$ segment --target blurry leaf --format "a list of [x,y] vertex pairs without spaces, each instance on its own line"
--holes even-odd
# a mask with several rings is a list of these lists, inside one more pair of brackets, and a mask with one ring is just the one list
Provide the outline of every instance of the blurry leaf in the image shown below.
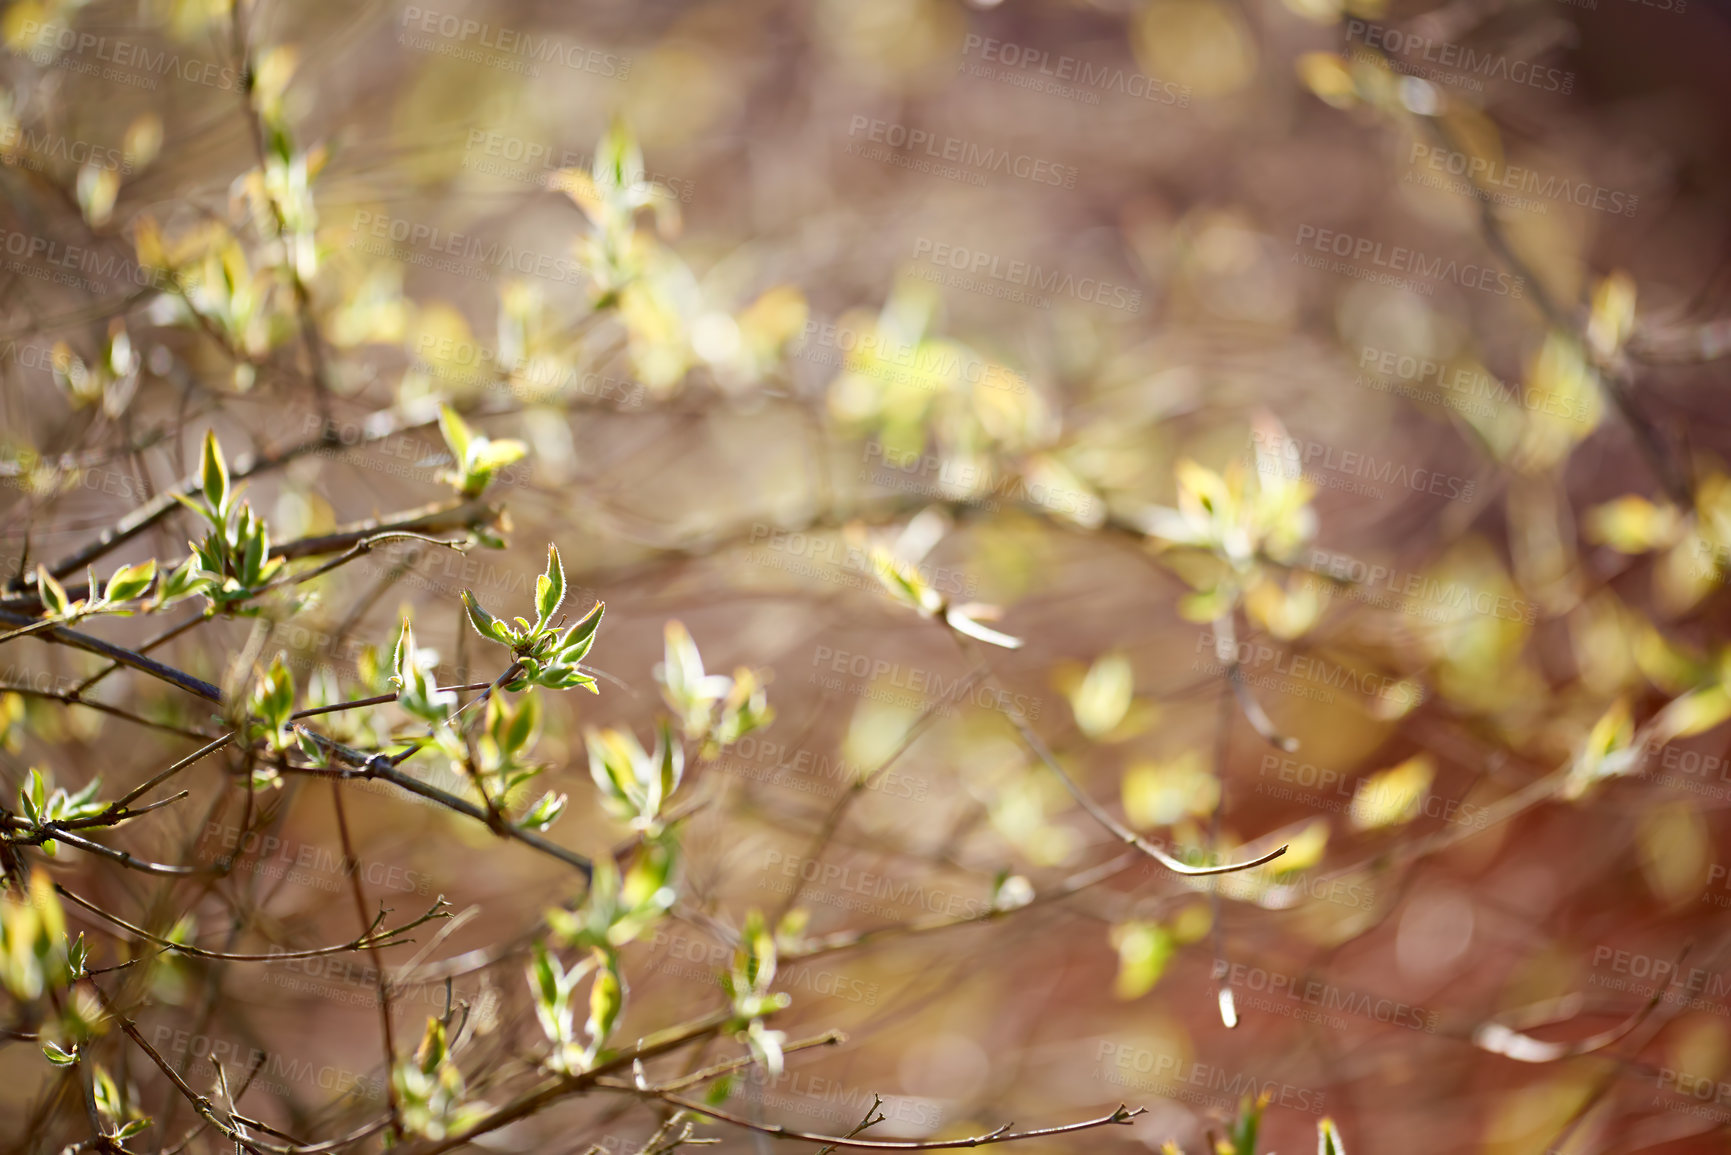
[[1643,874],[1655,895],[1668,905],[1677,905],[1696,897],[1707,880],[1712,847],[1703,817],[1695,804],[1680,800],[1664,803],[1641,817],[1638,829],[1639,858]]
[[1352,824],[1356,829],[1367,830],[1403,824],[1417,816],[1434,777],[1434,764],[1428,754],[1420,753],[1389,769],[1371,775],[1360,782],[1352,802],[1350,816]]
[[1633,745],[1635,731],[1628,700],[1619,698],[1596,723],[1570,770],[1562,795],[1571,800],[1581,798],[1592,785],[1601,779],[1628,774],[1639,768],[1643,749]]
[[1639,495],[1629,495],[1590,509],[1584,519],[1586,533],[1590,540],[1606,544],[1624,554],[1641,554],[1672,544],[1681,528],[1681,522],[1675,508],[1669,505],[1659,506]]
[[1110,653],[1097,659],[1070,698],[1078,726],[1086,736],[1097,740],[1118,726],[1128,711],[1134,691],[1133,674],[1128,658],[1120,653]]
[[1124,774],[1122,790],[1126,818],[1133,827],[1142,828],[1173,825],[1187,816],[1206,817],[1217,807],[1220,797],[1220,784],[1200,752],[1187,748],[1169,762],[1140,761],[1132,765]]
[[1586,337],[1596,356],[1608,360],[1619,354],[1634,326],[1636,298],[1636,286],[1628,274],[1619,270],[1601,280],[1594,290]]
[[1723,685],[1711,685],[1684,695],[1674,700],[1657,715],[1652,724],[1654,742],[1661,745],[1677,739],[1712,730],[1731,717],[1731,695]]
[[93,164],[86,164],[80,168],[76,183],[76,195],[79,206],[87,223],[94,228],[101,228],[109,223],[120,187],[120,174],[116,169]]
[[1114,987],[1115,996],[1124,1000],[1140,998],[1153,988],[1160,978],[1175,949],[1171,935],[1157,924],[1130,921],[1112,929],[1112,941],[1119,954],[1119,968]]
[[[1340,109],[1349,109],[1358,103],[1357,86],[1342,57],[1332,52],[1311,52],[1299,56],[1296,67],[1299,78],[1312,93],[1330,106]],[[1307,3],[1315,3],[1319,0],[1303,0]]]

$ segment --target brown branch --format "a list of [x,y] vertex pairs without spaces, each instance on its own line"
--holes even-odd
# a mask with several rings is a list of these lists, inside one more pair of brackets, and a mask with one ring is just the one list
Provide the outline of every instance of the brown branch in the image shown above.
[[848,1136],[832,1136],[800,1131],[773,1124],[761,1124],[720,1108],[700,1103],[670,1092],[658,1092],[652,1089],[618,1088],[641,1097],[655,1099],[771,1137],[856,1149],[879,1150],[931,1150],[967,1148],[1068,1134],[1108,1125],[1129,1125],[1131,1120],[1144,1113],[1146,1108],[1129,1108],[1123,1104],[1107,1115],[1074,1123],[1019,1132],[1012,1132],[1008,1123],[989,1133],[952,1140],[916,1141],[866,1140]]
[[436,918],[445,917],[442,910],[447,904],[442,897],[424,914],[401,926],[377,933],[377,928],[384,916],[382,912],[360,937],[348,942],[327,947],[267,954],[235,953],[212,951],[186,944],[177,943],[148,931],[104,910],[61,885],[54,884],[57,892],[96,916],[168,951],[192,957],[215,961],[253,963],[267,963],[305,959],[394,945],[407,941],[399,936]]
[[[392,1006],[386,973],[380,953],[381,942],[371,934],[378,921],[369,924],[366,915],[366,901],[360,877],[359,859],[354,851],[340,782],[332,781],[332,798],[344,859],[344,865],[357,915],[364,930],[358,942],[364,942],[374,968],[381,1020],[391,1137],[395,1142],[402,1139],[401,1109],[394,1078],[397,1060],[392,1021]],[[445,905],[442,895],[434,910]],[[379,920],[385,915],[381,909]]]

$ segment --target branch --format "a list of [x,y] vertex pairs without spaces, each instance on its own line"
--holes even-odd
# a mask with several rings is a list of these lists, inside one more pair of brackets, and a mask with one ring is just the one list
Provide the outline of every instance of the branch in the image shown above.
[[1148,855],[1173,872],[1188,876],[1209,876],[1238,872],[1259,867],[1284,855],[1289,847],[1285,844],[1268,853],[1246,862],[1214,866],[1199,866],[1191,865],[1169,855],[1122,824],[1086,795],[1056,760],[1020,714],[1006,711],[1007,717],[1033,753],[1057,776],[1080,806],[1101,825],[1119,839]]
[[384,916],[383,911],[361,936],[346,943],[320,948],[264,954],[231,953],[212,951],[189,945],[177,943],[150,932],[102,909],[59,884],[55,884],[55,890],[82,908],[119,927],[168,951],[214,961],[256,963],[266,963],[312,958],[400,944],[407,941],[399,936],[436,918],[445,917],[442,910],[447,904],[442,895],[426,913],[401,926],[380,932],[376,929]]
[[670,1092],[631,1088],[629,1092],[639,1096],[658,1100],[772,1137],[846,1148],[877,1150],[931,1150],[969,1148],[1072,1133],[1108,1125],[1129,1125],[1131,1120],[1145,1112],[1146,1108],[1132,1109],[1123,1104],[1107,1115],[1074,1123],[1013,1133],[1008,1123],[989,1133],[954,1140],[918,1141],[867,1140],[846,1136],[832,1136],[800,1131],[777,1125],[761,1124],[719,1108],[700,1103]]
[[[216,686],[131,650],[63,626],[44,631],[40,636],[43,640],[94,653],[149,675],[214,703],[221,704],[221,692]],[[0,623],[27,624],[35,620],[31,616],[0,608]]]

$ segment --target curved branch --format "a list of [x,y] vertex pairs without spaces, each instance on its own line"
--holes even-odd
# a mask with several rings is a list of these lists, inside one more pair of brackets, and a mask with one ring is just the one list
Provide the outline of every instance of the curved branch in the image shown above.
[[1211,876],[1238,872],[1262,866],[1284,855],[1288,849],[1286,843],[1270,852],[1245,862],[1211,866],[1192,865],[1175,858],[1113,818],[1106,810],[1088,796],[1062,767],[1019,713],[1005,712],[1006,716],[1032,751],[1061,781],[1078,804],[1102,826],[1122,841],[1153,858],[1169,870],[1185,876]]
[[952,1140],[925,1141],[913,1140],[867,1140],[854,1137],[824,1135],[758,1123],[739,1115],[671,1093],[645,1089],[614,1087],[642,1097],[659,1100],[755,1132],[777,1138],[855,1149],[913,1151],[969,1148],[1073,1133],[1108,1125],[1129,1125],[1132,1120],[1145,1112],[1146,1108],[1131,1108],[1122,1104],[1107,1115],[1074,1123],[1017,1132],[1011,1131],[1009,1122],[989,1133]]
[[61,885],[55,883],[55,889],[59,894],[106,921],[169,951],[193,957],[216,961],[265,963],[321,957],[376,947],[399,945],[405,940],[397,937],[436,918],[445,917],[442,910],[447,904],[442,895],[426,913],[401,926],[380,932],[375,931],[384,916],[383,910],[364,934],[349,942],[328,947],[263,954],[217,952],[189,945],[177,943],[148,931],[104,910]]

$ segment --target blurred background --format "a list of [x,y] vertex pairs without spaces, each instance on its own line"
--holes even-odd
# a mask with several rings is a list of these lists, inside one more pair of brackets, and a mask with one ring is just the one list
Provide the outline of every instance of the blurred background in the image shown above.
[[[1727,606],[1714,530],[1675,531],[1689,511],[1565,339],[1616,312],[1593,297],[1618,272],[1637,302],[1611,352],[1660,457],[1692,481],[1700,528],[1722,524],[1723,331],[1701,326],[1725,312],[1731,40],[1722,10],[1699,0],[1453,1],[1437,6],[1310,0],[643,2],[250,5],[238,40],[225,4],[18,1],[5,8],[2,553],[8,575],[64,555],[192,469],[207,426],[234,460],[315,437],[322,423],[291,321],[263,306],[261,261],[228,265],[220,342],[151,288],[149,245],[186,246],[261,195],[237,44],[247,43],[302,160],[286,183],[344,448],[306,455],[249,483],[279,542],[440,500],[444,450],[428,406],[449,399],[480,429],[530,447],[489,492],[509,510],[502,550],[379,549],[333,575],[275,636],[303,690],[325,678],[350,695],[409,613],[447,682],[495,676],[457,601],[466,588],[497,615],[526,614],[548,541],[559,545],[577,610],[604,599],[599,694],[549,695],[538,758],[571,804],[552,838],[594,855],[630,834],[599,810],[583,747],[584,727],[651,728],[666,621],[684,623],[712,672],[762,671],[775,724],[690,771],[678,915],[625,951],[630,1038],[708,1011],[747,910],[805,909],[805,938],[884,930],[783,969],[790,1039],[840,1028],[848,1041],[731,1086],[730,1109],[763,1122],[843,1134],[882,1096],[881,1138],[946,1137],[1146,1106],[1136,1123],[1027,1143],[1025,1151],[1203,1150],[1248,1093],[1268,1092],[1262,1150],[1306,1150],[1328,1114],[1354,1152],[1720,1151],[1731,1115],[1731,988],[1725,836],[1731,749],[1709,726],[1576,798],[1532,797],[1619,700],[1644,721],[1680,692],[1660,671],[1715,667]],[[401,916],[446,895],[461,918],[384,958],[422,966],[398,1003],[399,1043],[451,997],[469,1004],[461,1060],[471,1094],[503,1102],[538,1039],[522,975],[529,933],[580,888],[569,871],[435,807],[367,786],[346,794],[366,884]],[[373,974],[360,954],[243,969],[159,962],[141,994],[140,1030],[198,1086],[264,1050],[250,1109],[293,1134],[337,1135],[383,1102]],[[109,909],[252,949],[301,949],[354,934],[328,789],[289,779],[254,834],[214,768],[186,803],[116,838],[141,856],[236,859],[232,875],[198,894],[66,856],[43,867]],[[1248,486],[1309,483],[1275,576],[1224,639],[1207,560],[1150,536],[1196,466]],[[32,764],[130,786],[187,751],[185,741],[21,695],[7,713],[6,796]],[[1020,740],[1006,713],[1024,716],[1085,793],[1158,844],[1240,857],[1290,843],[1285,863],[1211,884],[1122,852]],[[499,1151],[636,1151],[657,1122],[645,1108],[583,1097],[481,1140]],[[974,644],[888,597],[865,558],[873,540],[899,550],[949,602],[995,605],[1015,651]],[[74,1141],[42,1106],[52,1072],[32,1045],[0,1045],[0,1147],[34,1152]],[[20,639],[2,654],[7,682],[65,689],[102,666],[94,657]],[[577,189],[616,124],[631,133],[624,226]],[[159,653],[216,683],[252,625],[218,621]],[[108,560],[178,559],[194,519],[176,513]],[[175,1097],[155,1070],[117,1046],[112,1065],[158,1113]],[[815,858],[809,844],[849,782],[887,763]],[[185,721],[198,710],[115,677],[112,699]],[[137,645],[157,623],[105,622],[103,636]],[[730,1152],[772,1142],[713,1128]]]

